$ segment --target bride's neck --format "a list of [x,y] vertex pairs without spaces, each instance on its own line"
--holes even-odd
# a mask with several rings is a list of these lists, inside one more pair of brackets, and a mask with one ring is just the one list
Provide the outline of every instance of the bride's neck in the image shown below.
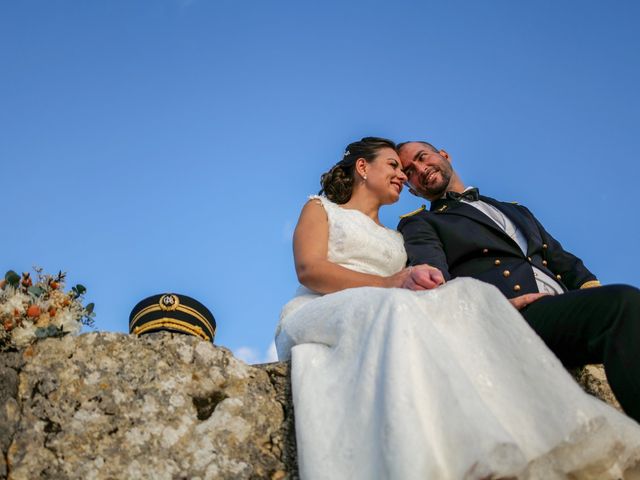
[[380,225],[379,217],[380,201],[374,198],[357,189],[353,194],[350,200],[342,206],[346,208],[359,210]]

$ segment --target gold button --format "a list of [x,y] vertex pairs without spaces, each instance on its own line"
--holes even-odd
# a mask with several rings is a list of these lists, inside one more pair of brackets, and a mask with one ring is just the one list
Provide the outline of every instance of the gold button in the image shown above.
[[547,261],[545,260],[543,260],[542,263],[544,266],[547,266]]
[[489,250],[485,248],[485,249],[482,250],[483,255],[484,254],[486,254],[490,251]]
[[513,288],[513,290],[517,292],[521,290],[521,288],[519,284],[516,284]]
[[505,278],[510,276],[510,274],[511,274],[509,270],[504,270],[503,273],[503,275]]
[[557,274],[556,277],[558,280],[562,280],[560,279],[562,278],[560,274]]
[[547,249],[548,247],[548,245],[547,244],[543,244],[542,247],[543,249]]
[[531,257],[527,257],[528,261],[531,262],[532,260],[532,258]]
[[494,262],[495,265],[498,266],[502,263],[501,262],[499,259],[496,259]]

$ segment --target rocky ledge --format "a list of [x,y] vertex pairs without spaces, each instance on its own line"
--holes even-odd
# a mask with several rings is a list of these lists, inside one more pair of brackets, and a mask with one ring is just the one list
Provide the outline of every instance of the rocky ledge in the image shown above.
[[273,364],[260,367],[249,366],[233,357],[230,351],[192,337],[165,333],[136,337],[113,333],[92,333],[76,337],[43,340],[23,351],[0,354],[0,363],[0,478],[21,479],[104,479],[127,478],[172,479],[280,479],[296,477],[295,446],[286,364]]
[[[250,366],[237,359],[225,348],[217,347],[193,337],[165,333],[148,335],[141,338],[115,333],[92,333],[76,337],[43,340],[23,351],[0,353],[0,479],[114,479],[119,478],[182,479],[297,479],[295,440],[287,363]],[[585,389],[611,403],[615,402],[600,367],[588,367],[575,373]]]

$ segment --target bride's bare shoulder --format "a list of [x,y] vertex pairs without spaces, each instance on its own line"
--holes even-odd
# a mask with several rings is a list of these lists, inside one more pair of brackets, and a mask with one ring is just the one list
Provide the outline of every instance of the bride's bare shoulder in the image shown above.
[[314,195],[309,197],[302,209],[301,216],[305,215],[309,215],[326,219],[328,209],[330,209],[333,204],[325,197],[318,195]]

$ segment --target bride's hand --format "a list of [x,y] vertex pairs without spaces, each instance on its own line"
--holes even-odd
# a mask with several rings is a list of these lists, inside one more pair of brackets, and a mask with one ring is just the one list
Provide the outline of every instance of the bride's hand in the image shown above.
[[406,288],[412,290],[426,290],[435,288],[445,283],[444,277],[439,269],[425,264],[406,268],[389,278],[390,282],[390,287]]
[[529,293],[531,294],[526,294],[509,299],[509,301],[518,311],[537,300],[549,294],[547,293]]

